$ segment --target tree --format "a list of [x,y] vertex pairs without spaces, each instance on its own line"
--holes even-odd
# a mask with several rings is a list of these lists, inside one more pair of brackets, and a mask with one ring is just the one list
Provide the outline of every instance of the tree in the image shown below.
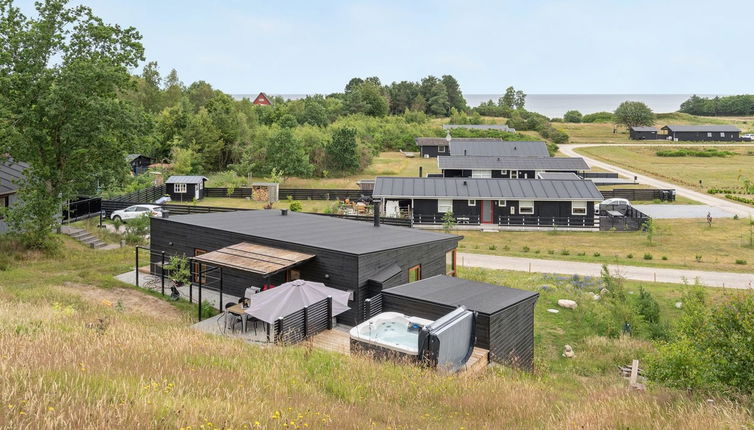
[[441,81],[446,89],[449,104],[451,108],[454,108],[458,111],[465,111],[468,107],[461,91],[460,86],[457,80],[451,75],[442,75]]
[[214,91],[211,85],[204,81],[200,80],[191,84],[186,91],[188,98],[193,107],[195,113],[201,108],[205,106],[208,101],[214,96]]
[[266,153],[265,162],[269,169],[275,168],[279,170],[286,176],[294,176],[307,177],[311,175],[313,168],[309,162],[309,158],[306,149],[294,136],[291,128],[280,128],[272,136],[268,144]]
[[515,92],[514,99],[514,107],[518,110],[523,110],[525,106],[526,95],[523,91],[519,90]]
[[644,102],[626,101],[621,103],[614,113],[614,118],[617,124],[627,126],[625,127],[640,126],[650,126],[654,124],[655,117],[651,109]]
[[452,229],[454,229],[457,223],[457,220],[452,212],[448,211],[443,214],[442,221],[443,231],[446,233],[450,233]]
[[447,92],[445,86],[439,81],[433,88],[430,94],[427,105],[427,113],[431,115],[444,116],[448,116],[450,106]]
[[577,110],[572,110],[568,111],[564,114],[563,119],[565,122],[574,123],[578,123],[582,122],[582,118],[583,118],[582,114]]
[[334,131],[331,142],[327,145],[326,150],[328,168],[334,171],[349,172],[353,172],[359,168],[359,160],[357,151],[356,130],[350,127],[342,127]]
[[498,101],[498,106],[505,107],[512,110],[515,107],[516,95],[514,87],[511,86],[506,89],[505,93]]
[[178,105],[181,101],[185,87],[179,78],[176,70],[172,69],[165,79],[164,84],[163,105],[166,107],[170,107]]
[[0,107],[0,151],[10,154],[14,159],[28,163],[27,179],[18,192],[25,203],[14,206],[8,218],[12,227],[20,231],[29,246],[42,247],[50,245],[49,235],[58,222],[62,202],[75,196],[81,188],[90,188],[98,179],[103,187],[125,175],[125,148],[138,140],[135,131],[141,118],[131,104],[117,97],[132,84],[128,70],[136,67],[143,58],[142,38],[135,29],[109,25],[93,14],[90,8],[83,6],[67,7],[66,0],[47,0],[36,4],[37,17],[27,18],[8,0],[0,0]]

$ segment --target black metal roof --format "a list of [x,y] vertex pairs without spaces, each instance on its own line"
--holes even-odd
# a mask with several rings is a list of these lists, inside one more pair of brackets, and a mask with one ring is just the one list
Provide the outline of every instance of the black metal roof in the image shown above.
[[384,225],[376,227],[370,222],[341,219],[319,215],[291,212],[283,216],[279,210],[253,210],[245,211],[171,216],[167,221],[198,226],[236,233],[242,236],[255,237],[353,254],[363,254],[452,239],[460,240],[461,236],[445,234],[410,228]]
[[[447,138],[443,137],[418,137],[414,140],[418,146],[448,146],[449,144]],[[451,143],[468,142],[500,142],[503,140],[499,138],[451,138]]]
[[633,131],[644,132],[657,132],[657,130],[655,127],[647,126],[632,126],[629,128]]
[[672,132],[740,132],[740,129],[734,126],[730,125],[667,125],[661,128],[664,130],[668,130]]
[[396,296],[451,306],[465,306],[471,310],[490,315],[533,297],[537,297],[538,293],[531,291],[517,289],[442,275],[438,275],[418,281],[383,290],[383,294]]
[[588,180],[510,179],[454,178],[378,177],[376,181],[373,196],[379,198],[418,198],[481,199],[538,200],[573,201],[577,200],[600,201],[604,198],[592,181]]
[[483,156],[454,156],[438,157],[438,165],[441,170],[450,169],[460,169],[464,170],[473,169],[510,170],[557,170],[572,171],[587,170],[590,168],[583,158],[577,157],[505,157]]
[[189,176],[173,175],[168,178],[165,183],[168,184],[181,183],[194,184],[198,184],[202,183],[208,179],[203,176]]
[[545,141],[511,141],[489,142],[460,142],[453,140],[450,147],[450,156],[490,156],[521,157],[550,157]]
[[29,166],[26,163],[14,162],[10,160],[0,158],[0,194],[8,194],[16,192],[18,188],[17,182],[23,178],[23,171]]

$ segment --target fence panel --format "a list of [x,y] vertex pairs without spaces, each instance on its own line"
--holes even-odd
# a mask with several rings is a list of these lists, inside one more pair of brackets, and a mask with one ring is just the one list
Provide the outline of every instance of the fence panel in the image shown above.
[[140,190],[135,191],[124,195],[118,196],[108,199],[109,200],[114,201],[138,203],[153,202],[166,194],[166,186],[163,184]]
[[[337,218],[352,220],[367,222],[374,222],[374,216],[355,215],[337,214],[310,213],[316,215],[327,216]],[[409,219],[400,218],[380,217],[380,223],[386,225],[406,227],[411,227],[411,220]]]
[[346,199],[355,200],[364,197],[372,197],[372,190],[346,189],[291,189],[281,188],[279,191],[279,195],[281,199],[286,199],[289,195],[295,200],[342,200]]
[[601,191],[605,199],[612,198],[624,198],[633,201],[650,201],[654,200],[669,201],[675,201],[675,190],[669,189],[614,189],[612,190],[607,190]]

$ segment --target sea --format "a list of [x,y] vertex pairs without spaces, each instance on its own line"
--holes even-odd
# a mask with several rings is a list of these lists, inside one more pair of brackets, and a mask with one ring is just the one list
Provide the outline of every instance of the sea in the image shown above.
[[[549,117],[562,117],[568,110],[577,110],[584,114],[605,111],[614,111],[622,101],[641,101],[648,105],[654,112],[659,113],[676,112],[680,107],[681,103],[688,99],[692,94],[528,94],[526,100],[526,110],[537,112]],[[464,94],[468,105],[474,107],[489,100],[497,101],[503,94]],[[297,99],[304,98],[308,94],[276,94],[286,99]],[[234,94],[235,98],[240,99],[245,97],[253,99],[258,93],[252,94]],[[711,94],[697,94],[704,97],[715,97]]]

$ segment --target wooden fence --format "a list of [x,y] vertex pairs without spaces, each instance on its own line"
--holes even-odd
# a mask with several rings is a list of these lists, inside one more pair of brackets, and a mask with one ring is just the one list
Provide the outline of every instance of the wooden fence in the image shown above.
[[601,192],[605,199],[612,198],[624,198],[630,201],[651,201],[655,200],[668,201],[675,201],[676,194],[674,189],[614,189],[612,190],[605,190]]
[[[290,196],[295,200],[341,200],[348,199],[355,200],[365,196],[372,196],[372,190],[346,189],[304,189],[282,188],[278,192],[279,198],[283,200]],[[205,196],[210,197],[246,198],[252,196],[252,189],[247,187],[235,188],[229,195],[228,188],[216,187],[209,187],[205,189]]]
[[332,298],[328,297],[307,307],[280,318],[274,323],[275,331],[275,342],[287,344],[297,343],[319,333],[332,328]]
[[136,191],[107,199],[107,200],[112,201],[139,203],[150,203],[162,197],[166,194],[166,186],[163,184]]

